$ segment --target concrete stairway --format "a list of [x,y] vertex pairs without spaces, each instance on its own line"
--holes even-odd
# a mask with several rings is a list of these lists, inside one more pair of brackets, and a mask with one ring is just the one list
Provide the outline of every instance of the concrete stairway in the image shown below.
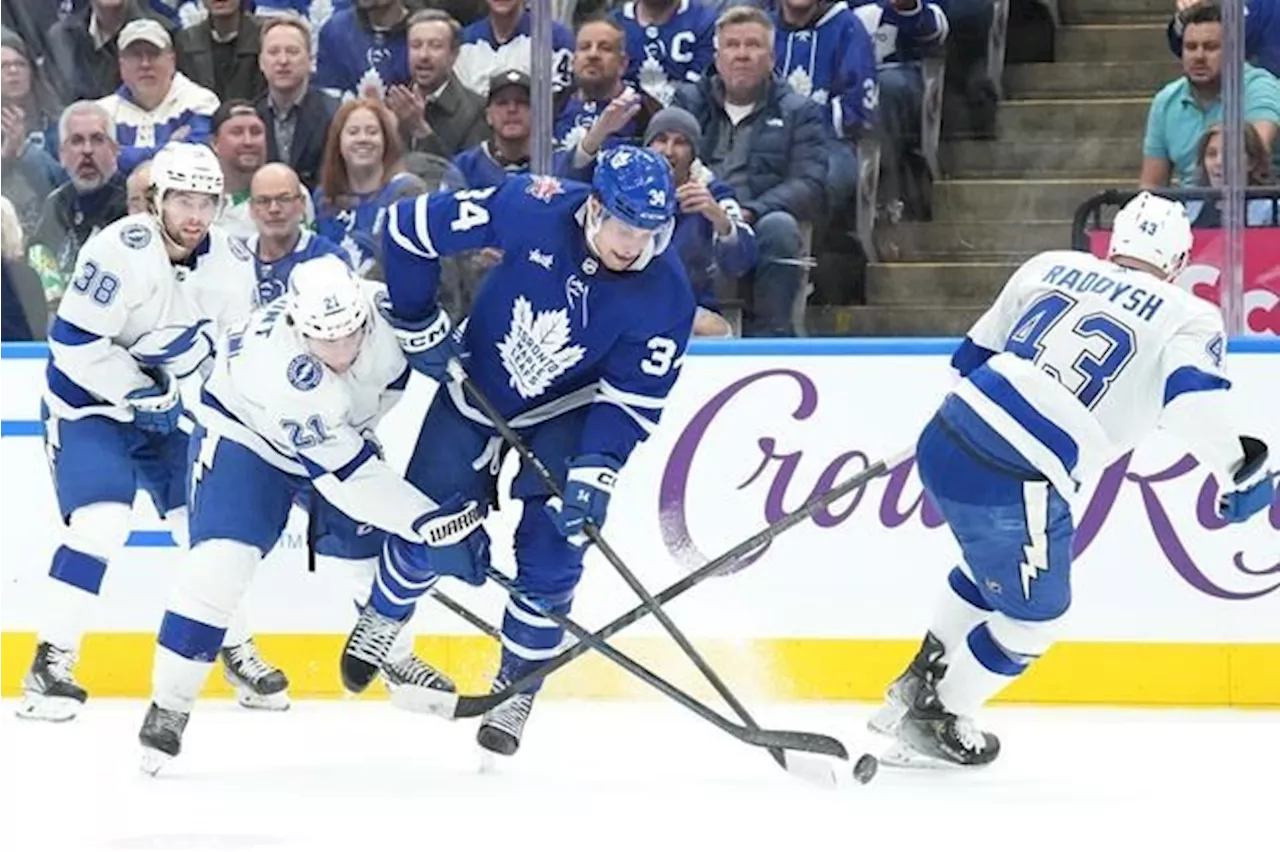
[[1089,196],[1106,188],[1135,185],[1140,168],[1142,139],[1151,96],[1181,72],[1167,45],[1164,29],[1172,8],[1168,0],[1061,0],[1063,23],[1057,33],[1056,62],[1009,66],[1005,73],[1006,101],[1000,105],[997,140],[943,142],[940,154],[943,178],[934,184],[934,219],[930,222],[877,228],[882,262],[868,267],[866,306],[809,309],[809,329],[814,335],[962,335],[987,306],[1017,265],[1038,251],[1070,247],[1070,223],[1076,207]]

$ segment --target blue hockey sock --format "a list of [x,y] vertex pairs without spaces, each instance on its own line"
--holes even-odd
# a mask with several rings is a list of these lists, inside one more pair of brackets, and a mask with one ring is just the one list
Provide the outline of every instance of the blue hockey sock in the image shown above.
[[105,560],[63,545],[54,554],[49,572],[49,576],[93,595],[98,595],[107,567]]
[[[502,655],[500,677],[508,681],[514,680],[557,654],[564,637],[565,630],[519,599],[513,597],[508,600],[501,631]],[[543,600],[537,601],[545,610],[563,615],[568,613],[571,605],[571,596],[565,596],[558,599]],[[538,680],[523,691],[532,693],[541,689],[542,681]]]
[[418,599],[429,591],[439,580],[439,575],[429,571],[417,570],[396,557],[394,549],[388,545],[382,549],[370,598],[370,602],[376,612],[389,618],[402,621],[413,612]]
[[227,629],[207,624],[172,611],[166,611],[164,615],[157,639],[160,646],[184,658],[201,663],[211,663],[215,661]]
[[[986,702],[1023,673],[1035,657],[1010,650],[998,640],[989,623],[985,622],[973,628],[952,656],[947,672],[938,687],[938,695],[949,711],[964,716],[971,716]],[[991,621],[997,626],[1013,624],[1007,617],[996,614]]]

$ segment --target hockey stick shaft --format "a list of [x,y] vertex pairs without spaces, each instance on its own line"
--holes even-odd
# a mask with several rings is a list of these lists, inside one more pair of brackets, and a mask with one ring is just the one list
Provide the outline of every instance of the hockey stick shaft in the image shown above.
[[[759,727],[745,707],[644,586],[604,538],[600,530],[589,524],[585,527],[587,536],[632,590],[649,608],[651,612],[684,653],[723,699],[749,728]],[[513,447],[524,462],[532,466],[546,489],[557,498],[563,498],[563,490],[557,479],[520,437],[455,361],[449,370],[471,396],[505,441]],[[784,755],[775,752],[774,757],[779,763],[784,763]]]
[[[821,495],[815,496],[795,511],[786,515],[655,595],[655,600],[662,605],[667,603],[773,541],[777,536],[809,519],[813,514],[862,487],[867,483],[885,474],[914,451],[913,445],[874,463]],[[478,716],[506,700],[532,683],[545,677],[568,664],[589,650],[589,646],[579,642],[518,679],[500,692],[484,695],[460,696],[453,715],[458,718]],[[602,640],[609,638],[647,615],[649,611],[647,604],[642,604],[616,618],[593,635]]]
[[766,731],[753,723],[746,727],[734,723],[567,617],[543,607],[526,597],[514,581],[491,567],[486,572],[488,577],[542,616],[554,622],[577,638],[582,646],[596,651],[664,695],[680,704],[727,733],[744,742],[779,752],[778,762],[786,768],[786,760],[780,749],[813,752],[847,760],[847,751],[837,739],[821,734],[787,731]]

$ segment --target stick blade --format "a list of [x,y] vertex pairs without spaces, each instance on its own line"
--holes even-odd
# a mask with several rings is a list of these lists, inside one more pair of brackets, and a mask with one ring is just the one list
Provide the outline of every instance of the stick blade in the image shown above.
[[783,751],[781,765],[788,773],[814,785],[829,789],[836,789],[840,784],[840,776],[836,769],[842,763],[830,757],[807,752]]

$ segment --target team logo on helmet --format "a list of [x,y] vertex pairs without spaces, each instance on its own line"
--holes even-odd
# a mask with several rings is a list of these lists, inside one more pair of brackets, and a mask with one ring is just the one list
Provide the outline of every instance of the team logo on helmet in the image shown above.
[[301,391],[308,391],[317,387],[320,383],[323,376],[323,368],[316,358],[308,354],[300,354],[291,360],[287,369],[287,377],[291,385]]

